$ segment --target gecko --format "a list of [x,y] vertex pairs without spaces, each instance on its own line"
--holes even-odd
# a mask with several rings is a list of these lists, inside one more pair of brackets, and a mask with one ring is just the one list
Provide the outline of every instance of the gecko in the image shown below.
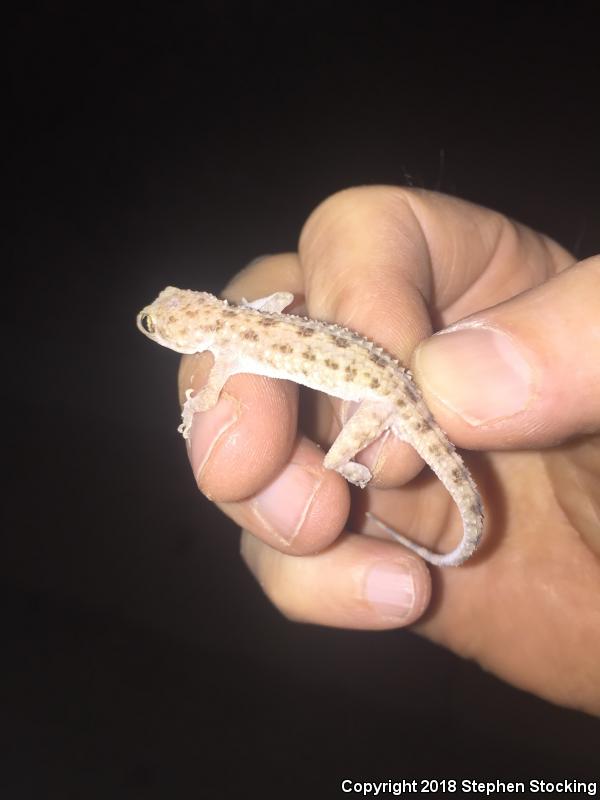
[[483,505],[476,485],[462,459],[431,414],[410,372],[380,346],[356,332],[338,325],[282,312],[293,302],[294,294],[282,291],[256,300],[232,304],[211,294],[168,286],[137,315],[137,325],[140,331],[157,343],[182,354],[210,351],[215,359],[206,384],[200,391],[187,390],[179,431],[189,439],[193,415],[210,409],[215,405],[228,378],[234,374],[247,373],[289,380],[340,399],[358,403],[356,411],[345,423],[324,458],[323,467],[335,470],[351,483],[364,489],[372,477],[370,469],[354,460],[356,454],[387,431],[413,447],[442,482],[460,511],[463,527],[462,539],[450,553],[437,553],[415,543],[368,512],[370,516],[396,540],[432,564],[439,566],[459,566],[471,556],[480,542],[483,528]]

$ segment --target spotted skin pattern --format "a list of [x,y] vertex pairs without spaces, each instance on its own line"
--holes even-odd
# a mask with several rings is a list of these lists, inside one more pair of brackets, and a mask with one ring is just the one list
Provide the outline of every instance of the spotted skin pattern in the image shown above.
[[292,381],[341,399],[359,404],[355,412],[345,424],[324,459],[324,466],[337,471],[351,483],[364,488],[372,477],[368,468],[354,460],[357,454],[386,431],[412,446],[443,483],[460,511],[463,524],[463,536],[456,548],[447,554],[435,553],[415,543],[373,517],[395,539],[436,566],[457,566],[467,560],[478,546],[483,531],[483,506],[476,486],[462,459],[431,415],[409,371],[381,347],[355,332],[341,326],[281,312],[294,301],[291,293],[279,292],[258,300],[234,305],[207,293],[168,287],[136,317],[138,328],[152,340],[177,352],[188,354],[210,351],[215,361],[206,384],[199,392],[187,391],[179,429],[185,438],[189,437],[193,415],[214,407],[227,380],[233,374],[248,373]]

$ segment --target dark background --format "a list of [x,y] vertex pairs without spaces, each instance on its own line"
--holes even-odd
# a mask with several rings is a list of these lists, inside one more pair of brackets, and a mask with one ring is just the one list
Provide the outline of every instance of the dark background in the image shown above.
[[197,492],[177,433],[176,356],[145,341],[134,328],[135,313],[167,283],[218,292],[230,276],[256,255],[294,249],[302,222],[317,203],[338,189],[362,183],[401,183],[446,191],[505,212],[553,236],[581,258],[600,251],[600,181],[597,19],[563,3],[501,10],[366,3],[309,4],[227,3],[78,9],[55,3],[24,4],[5,26],[9,91],[5,98],[7,212],[2,306],[5,424],[1,615],[5,643],[1,682],[0,787],[7,798],[242,796],[246,793],[338,796],[340,779],[582,777],[597,775],[599,722],[520,693],[408,632],[370,633],[322,629],[288,623],[271,607],[238,558],[238,532]]

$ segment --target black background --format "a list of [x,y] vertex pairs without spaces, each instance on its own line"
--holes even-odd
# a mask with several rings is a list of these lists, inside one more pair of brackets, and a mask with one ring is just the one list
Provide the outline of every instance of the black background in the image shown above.
[[597,19],[565,3],[473,9],[384,3],[278,5],[258,2],[99,8],[27,3],[5,25],[9,86],[5,101],[7,200],[2,309],[5,421],[2,583],[3,657],[0,778],[6,798],[243,796],[247,793],[337,797],[340,779],[597,776],[600,731],[597,721],[520,693],[408,632],[370,633],[322,629],[288,623],[271,607],[238,558],[238,533],[196,490],[177,428],[176,356],[145,341],[134,328],[135,313],[167,283],[218,292],[233,273],[258,254],[294,249],[302,222],[317,203],[336,190],[361,183],[401,183],[446,191],[504,212],[554,237],[582,258],[600,251],[600,181]]

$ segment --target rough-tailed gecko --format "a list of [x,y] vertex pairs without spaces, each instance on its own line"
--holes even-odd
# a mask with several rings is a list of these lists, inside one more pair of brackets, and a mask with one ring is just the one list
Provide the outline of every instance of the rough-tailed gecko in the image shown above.
[[168,287],[136,317],[138,328],[152,340],[177,352],[187,354],[211,351],[215,359],[207,383],[198,393],[187,390],[179,431],[188,439],[194,413],[208,410],[215,405],[228,378],[237,373],[249,373],[292,381],[341,399],[359,403],[355,412],[345,424],[324,458],[323,466],[337,471],[350,482],[364,489],[372,476],[368,468],[354,460],[355,455],[388,430],[400,440],[410,444],[444,484],[460,511],[463,524],[463,536],[457,547],[447,554],[435,553],[413,542],[377,519],[379,524],[398,541],[431,563],[440,566],[456,566],[468,559],[478,546],[483,530],[483,507],[477,488],[462,459],[431,415],[409,371],[382,348],[355,332],[337,325],[281,312],[293,302],[293,294],[278,292],[255,301],[234,305],[207,293]]

